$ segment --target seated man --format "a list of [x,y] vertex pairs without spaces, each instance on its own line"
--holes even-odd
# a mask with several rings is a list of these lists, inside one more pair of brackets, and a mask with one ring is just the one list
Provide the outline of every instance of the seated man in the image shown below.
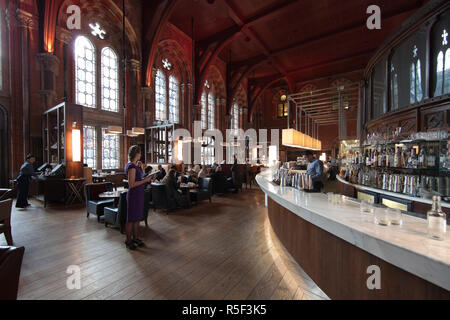
[[198,174],[198,178],[204,178],[208,177],[208,170],[206,166],[203,166]]
[[178,206],[183,208],[187,208],[191,206],[190,205],[188,198],[178,191],[176,179],[176,171],[173,169],[171,169],[161,182],[161,183],[166,185],[167,195],[168,199],[174,199]]
[[163,169],[162,165],[158,165],[158,170],[159,172],[157,176],[156,175],[156,180],[161,181],[166,177],[166,172],[164,168]]

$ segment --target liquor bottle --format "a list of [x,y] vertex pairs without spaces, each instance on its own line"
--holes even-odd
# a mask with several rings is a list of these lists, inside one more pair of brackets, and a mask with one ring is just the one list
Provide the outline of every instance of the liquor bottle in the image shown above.
[[378,147],[374,150],[373,157],[373,165],[374,167],[378,167],[379,152],[378,149],[380,147]]
[[381,147],[381,151],[379,157],[379,165],[382,167],[386,167],[386,156],[385,151],[387,150],[383,147]]
[[391,166],[390,157],[391,157],[390,152],[390,148],[386,148],[386,154],[385,167],[389,167]]
[[418,166],[418,158],[416,153],[416,149],[412,147],[411,152],[408,162],[408,167],[413,168],[417,168]]
[[365,162],[366,166],[370,166],[370,161],[369,150],[366,150],[365,153]]
[[408,150],[406,146],[403,146],[401,154],[401,166],[402,168],[406,168],[408,164],[408,160],[409,156],[408,154]]
[[448,150],[447,149],[447,142],[441,144],[440,153],[439,164],[439,168],[445,168],[445,163],[447,159]]
[[396,167],[397,168],[401,166],[401,152],[400,148],[396,148],[394,160],[394,167]]
[[428,228],[428,234],[431,238],[442,241],[445,240],[446,228],[447,223],[446,218],[446,214],[442,211],[441,206],[441,196],[433,196],[433,204],[431,210],[427,212]]
[[418,167],[421,168],[425,168],[427,166],[426,163],[427,159],[425,149],[423,146],[420,149],[420,151],[418,159]]
[[429,152],[427,158],[427,167],[432,168],[434,168],[436,165],[436,158],[433,145],[429,148]]

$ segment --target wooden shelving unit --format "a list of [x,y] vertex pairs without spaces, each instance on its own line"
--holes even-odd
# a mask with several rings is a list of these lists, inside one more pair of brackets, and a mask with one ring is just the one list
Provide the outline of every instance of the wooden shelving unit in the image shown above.
[[44,112],[42,116],[43,140],[43,159],[44,163],[48,163],[54,166],[58,164],[64,163],[66,168],[66,177],[83,177],[83,160],[81,156],[81,162],[72,162],[72,129],[76,128],[81,131],[81,141],[82,143],[83,125],[83,106],[72,104],[62,103]]
[[172,124],[164,124],[166,125],[154,126],[146,128],[145,146],[146,152],[146,163],[171,163],[172,161],[174,145],[173,136],[176,129],[176,125]]

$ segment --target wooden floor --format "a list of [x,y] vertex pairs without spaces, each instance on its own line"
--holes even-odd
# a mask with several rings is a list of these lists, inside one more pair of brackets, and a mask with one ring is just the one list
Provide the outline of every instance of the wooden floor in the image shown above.
[[[328,299],[325,295],[299,267],[282,248],[271,229],[264,204],[264,195],[261,191],[255,189],[220,197],[214,197],[212,205],[206,201],[189,210],[174,211],[168,215],[162,212],[150,213],[148,230],[142,225],[141,230],[147,247],[132,253],[125,248],[123,235],[116,229],[106,228],[93,217],[86,219],[85,209],[43,208],[40,202],[33,201],[33,208],[23,211],[14,210],[13,215],[13,235],[16,246],[25,246],[25,253],[20,282],[19,299],[233,299]],[[69,290],[66,285],[68,276],[66,268],[74,264],[81,268],[82,286],[80,290]],[[6,245],[4,238],[0,235],[0,245]]]

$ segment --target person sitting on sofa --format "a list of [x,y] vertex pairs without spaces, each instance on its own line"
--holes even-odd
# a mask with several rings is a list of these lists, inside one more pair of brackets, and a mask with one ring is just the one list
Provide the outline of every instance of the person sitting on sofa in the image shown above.
[[209,174],[208,169],[206,166],[203,166],[198,174],[198,178],[204,178],[208,177]]
[[186,208],[190,207],[189,201],[188,201],[187,197],[182,195],[177,189],[176,171],[173,169],[171,169],[161,182],[161,183],[166,185],[167,197],[170,199],[174,199],[178,206],[182,208]]
[[158,170],[159,172],[156,176],[156,180],[161,181],[166,177],[166,172],[164,168],[163,169],[162,165],[158,165]]

